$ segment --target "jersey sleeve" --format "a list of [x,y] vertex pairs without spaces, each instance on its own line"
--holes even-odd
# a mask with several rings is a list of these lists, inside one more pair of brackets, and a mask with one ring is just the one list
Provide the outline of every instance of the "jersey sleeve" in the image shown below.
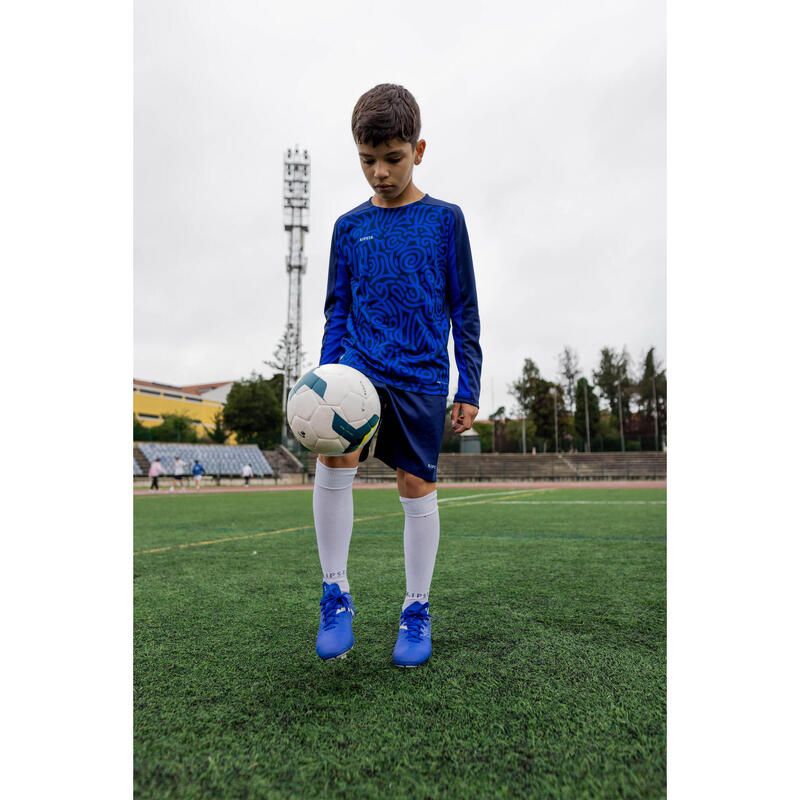
[[464,218],[460,208],[455,207],[452,227],[448,239],[448,271],[447,292],[452,325],[455,358],[458,374],[458,385],[454,401],[479,406],[482,353],[479,342],[480,326],[475,278],[470,245]]
[[343,341],[347,328],[347,319],[351,302],[349,266],[344,257],[338,240],[337,223],[334,227],[331,246],[326,297],[324,310],[326,322],[324,328],[320,360],[319,364],[337,363],[343,352]]

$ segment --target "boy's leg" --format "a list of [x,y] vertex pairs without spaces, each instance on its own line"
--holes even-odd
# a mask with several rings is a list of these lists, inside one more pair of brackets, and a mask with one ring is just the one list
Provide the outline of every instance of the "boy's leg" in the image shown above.
[[429,593],[439,542],[439,521],[436,486],[438,456],[444,430],[447,397],[423,395],[383,386],[382,415],[375,452],[376,457],[396,469],[400,500],[405,512],[404,545],[406,580],[406,596],[402,607],[399,632],[393,653],[393,662],[400,667],[416,667],[427,661],[432,651],[430,634]]
[[400,500],[405,512],[404,539],[404,548],[406,579],[406,595],[403,605],[403,611],[416,601],[423,605],[429,601],[429,593],[440,536],[440,530],[436,487],[436,483],[427,481],[398,468],[397,479]]
[[320,622],[316,645],[317,654],[324,660],[342,657],[353,647],[352,621],[354,610],[347,575],[347,561],[353,523],[353,509],[352,486],[357,469],[359,452],[337,457],[320,456],[317,464],[313,494],[313,509],[319,556],[323,574],[323,594],[320,603]]
[[429,593],[438,547],[440,531],[436,485],[410,473],[398,469],[398,488],[400,492],[400,501],[405,511],[404,538],[404,549],[406,580],[406,593],[401,613],[400,626],[392,657],[394,664],[401,667],[415,667],[424,663],[430,658],[432,651],[429,607]]
[[319,555],[324,581],[330,584],[338,583],[342,592],[349,592],[349,582],[347,578],[346,568],[353,523],[353,505],[352,486],[357,470],[359,452],[340,456],[319,456],[318,460],[313,493],[313,509]]

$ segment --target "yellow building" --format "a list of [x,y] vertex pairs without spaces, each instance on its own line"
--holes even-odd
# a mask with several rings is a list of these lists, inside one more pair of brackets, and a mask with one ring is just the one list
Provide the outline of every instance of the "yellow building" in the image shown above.
[[233,381],[222,381],[214,383],[181,387],[133,379],[133,410],[135,418],[143,425],[149,427],[160,425],[167,414],[178,414],[188,417],[194,425],[198,435],[204,434],[206,426],[210,429],[214,427],[214,418],[222,409]]

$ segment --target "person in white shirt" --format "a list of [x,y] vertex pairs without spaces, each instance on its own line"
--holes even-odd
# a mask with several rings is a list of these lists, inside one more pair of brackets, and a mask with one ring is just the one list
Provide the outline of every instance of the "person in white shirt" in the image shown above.
[[173,472],[173,478],[172,485],[170,488],[170,492],[174,492],[176,484],[181,487],[181,491],[185,492],[186,490],[183,484],[184,469],[187,464],[181,460],[179,456],[175,456]]
[[252,477],[254,473],[250,464],[248,463],[243,467],[242,472],[242,476],[244,479],[244,486],[249,487],[250,478]]

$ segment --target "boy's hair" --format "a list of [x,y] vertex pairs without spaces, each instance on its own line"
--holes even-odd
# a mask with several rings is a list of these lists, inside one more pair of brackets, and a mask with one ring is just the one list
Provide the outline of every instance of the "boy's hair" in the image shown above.
[[403,87],[395,84],[380,84],[363,94],[356,103],[352,114],[351,127],[356,144],[369,144],[374,147],[393,139],[399,139],[415,146],[419,138],[421,127],[421,116],[418,104],[411,93]]

